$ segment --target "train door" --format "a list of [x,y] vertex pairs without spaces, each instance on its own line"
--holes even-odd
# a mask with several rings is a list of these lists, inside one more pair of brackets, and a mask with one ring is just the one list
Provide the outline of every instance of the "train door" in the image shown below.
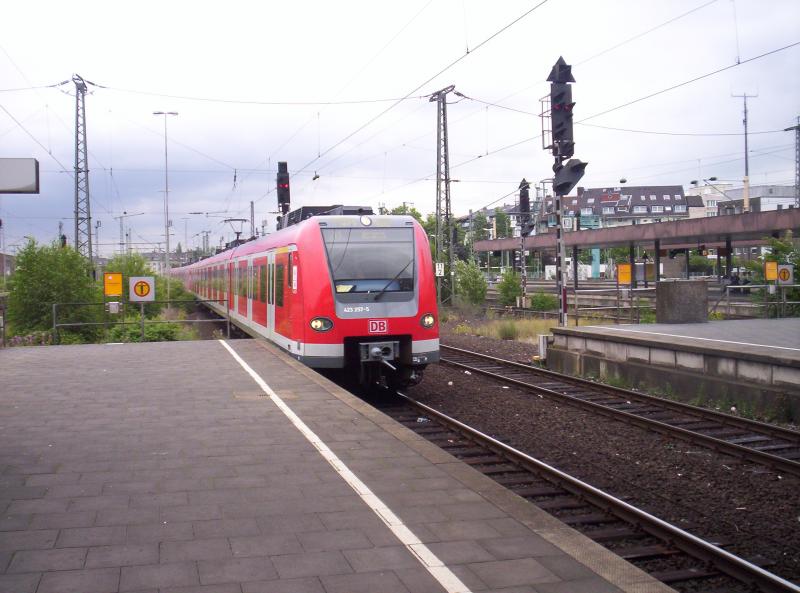
[[275,252],[270,252],[267,257],[267,325],[268,329],[267,334],[270,340],[274,341],[276,339],[275,330],[275,283],[274,279],[275,259]]
[[246,318],[248,310],[247,300],[248,290],[248,283],[247,268],[248,264],[247,260],[240,260],[237,265],[237,307],[236,311],[242,316]]
[[267,279],[267,257],[258,257],[253,260],[253,266],[254,272],[253,277],[254,281],[253,290],[253,321],[263,327],[267,327],[267,288],[268,284]]
[[229,311],[235,311],[235,305],[234,268],[235,264],[231,262],[228,264],[227,277],[227,302],[226,306]]
[[253,304],[256,288],[254,277],[255,268],[252,259],[248,259],[247,266],[247,317],[251,322],[253,319]]

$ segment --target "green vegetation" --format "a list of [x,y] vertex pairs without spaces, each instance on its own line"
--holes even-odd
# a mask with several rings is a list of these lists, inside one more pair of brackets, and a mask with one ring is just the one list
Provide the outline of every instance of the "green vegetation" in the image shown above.
[[[94,280],[90,263],[73,249],[56,245],[43,246],[31,241],[19,252],[16,272],[10,277],[7,318],[8,343],[13,346],[53,344],[53,304],[58,302],[57,323],[97,324],[58,328],[58,340],[59,344],[95,343],[105,341],[141,341],[140,310],[134,305],[128,305],[124,314],[110,316],[105,313],[102,279]],[[163,303],[149,303],[145,305],[145,319],[167,321],[185,318],[187,312],[194,309],[193,297],[183,288],[182,283],[173,279],[170,283],[170,300],[190,301],[165,311]],[[105,268],[105,272],[118,272],[123,274],[123,287],[127,293],[128,279],[133,276],[153,276],[144,258],[138,255],[114,257]],[[145,326],[145,340],[151,341],[196,339],[198,333],[181,323],[158,323]],[[158,299],[166,300],[166,277],[156,277],[156,294]],[[117,324],[122,321],[129,322],[125,325]],[[127,301],[124,294],[120,301]]]
[[[199,338],[197,332],[193,329],[182,324],[176,323],[160,323],[145,325],[144,337],[146,342],[159,341],[168,341],[191,340]],[[109,331],[108,342],[141,342],[141,326],[137,323],[135,318],[128,318],[135,324],[117,325]]]
[[530,296],[531,301],[530,306],[531,309],[537,311],[550,311],[558,308],[559,304],[558,298],[554,295],[539,292]]
[[506,306],[511,306],[516,305],[516,298],[522,294],[521,283],[520,276],[513,270],[507,270],[503,275],[501,281],[497,286],[498,294],[498,299],[501,305]]
[[468,303],[475,305],[484,303],[487,289],[487,283],[480,269],[474,260],[468,261],[457,261],[455,270],[456,288],[456,294]]
[[503,340],[516,340],[519,335],[519,330],[516,323],[512,321],[502,321],[497,325],[498,336]]
[[[30,240],[17,256],[17,267],[10,279],[7,316],[9,324],[8,336],[23,336],[36,332],[51,331],[53,323],[53,303],[81,303],[98,302],[102,299],[100,291],[93,279],[89,262],[71,248],[62,248],[56,245],[40,246]],[[84,323],[100,320],[102,307],[90,307],[64,307],[59,312],[59,323]],[[94,325],[69,331],[88,341],[94,340],[98,334]]]
[[[549,334],[552,327],[558,327],[558,319],[518,319],[504,318],[491,320],[487,318],[487,322],[475,325],[471,325],[465,322],[458,322],[453,331],[460,335],[476,335],[499,339],[509,339],[534,342],[539,334]],[[579,325],[598,325],[596,320],[581,319]]]

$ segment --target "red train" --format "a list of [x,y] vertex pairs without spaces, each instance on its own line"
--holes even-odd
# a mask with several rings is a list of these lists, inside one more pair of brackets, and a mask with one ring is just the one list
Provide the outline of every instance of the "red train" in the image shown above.
[[330,215],[312,217],[263,238],[254,240],[185,267],[173,269],[173,274],[182,279],[187,289],[201,298],[227,300],[210,306],[252,335],[265,337],[310,367],[347,369],[357,372],[362,385],[384,382],[399,386],[418,383],[427,364],[439,360],[439,334],[434,272],[428,239],[422,227],[410,216]]

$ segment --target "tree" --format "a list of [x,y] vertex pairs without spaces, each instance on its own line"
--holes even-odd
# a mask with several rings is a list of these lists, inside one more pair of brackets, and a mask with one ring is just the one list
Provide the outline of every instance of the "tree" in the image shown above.
[[489,238],[487,227],[488,227],[488,221],[486,215],[482,210],[473,215],[471,222],[471,233],[473,242],[478,241],[485,240]]
[[497,286],[499,300],[501,305],[508,306],[512,306],[516,304],[516,298],[522,295],[520,277],[514,270],[506,270],[500,282]]
[[422,223],[423,221],[422,215],[416,208],[407,206],[404,202],[403,204],[392,209],[388,214],[395,215],[409,215],[415,218],[418,222]]
[[487,289],[487,283],[480,269],[475,261],[456,261],[456,276],[457,294],[472,304],[479,304],[484,303]]
[[[30,240],[17,257],[17,267],[10,280],[10,293],[8,299],[8,318],[16,334],[50,330],[53,325],[53,303],[101,303],[101,294],[92,276],[92,270],[90,262],[70,247],[61,248],[56,244],[41,246]],[[58,323],[81,323],[97,321],[103,312],[100,306],[65,306],[58,309]],[[92,325],[73,330],[85,338],[91,338],[96,332]]]
[[495,208],[495,218],[496,238],[508,238],[514,236],[511,227],[509,215],[504,212],[501,208]]
[[469,250],[472,255],[477,261],[480,266],[483,260],[483,254],[474,252],[474,246],[475,242],[485,240],[489,238],[488,227],[488,221],[484,211],[479,211],[472,216],[470,222],[470,237]]

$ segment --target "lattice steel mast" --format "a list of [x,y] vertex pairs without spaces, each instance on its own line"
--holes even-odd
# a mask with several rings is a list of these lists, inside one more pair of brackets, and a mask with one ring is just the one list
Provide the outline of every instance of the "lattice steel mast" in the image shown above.
[[454,256],[452,230],[452,217],[450,193],[449,159],[446,100],[448,94],[455,89],[453,84],[434,93],[430,96],[429,102],[437,102],[437,175],[436,190],[437,194],[436,209],[436,262],[444,264],[444,276],[437,276],[437,287],[438,299],[440,304],[452,299],[453,290]]
[[800,208],[800,116],[797,117],[798,124],[794,126],[785,129],[784,131],[795,131],[795,208]]
[[92,236],[89,189],[89,173],[87,151],[85,108],[85,96],[87,92],[87,87],[84,79],[75,73],[72,78],[76,88],[75,147],[75,204],[74,209],[75,225],[74,229],[75,237],[75,249],[82,255],[91,260],[92,256]]

